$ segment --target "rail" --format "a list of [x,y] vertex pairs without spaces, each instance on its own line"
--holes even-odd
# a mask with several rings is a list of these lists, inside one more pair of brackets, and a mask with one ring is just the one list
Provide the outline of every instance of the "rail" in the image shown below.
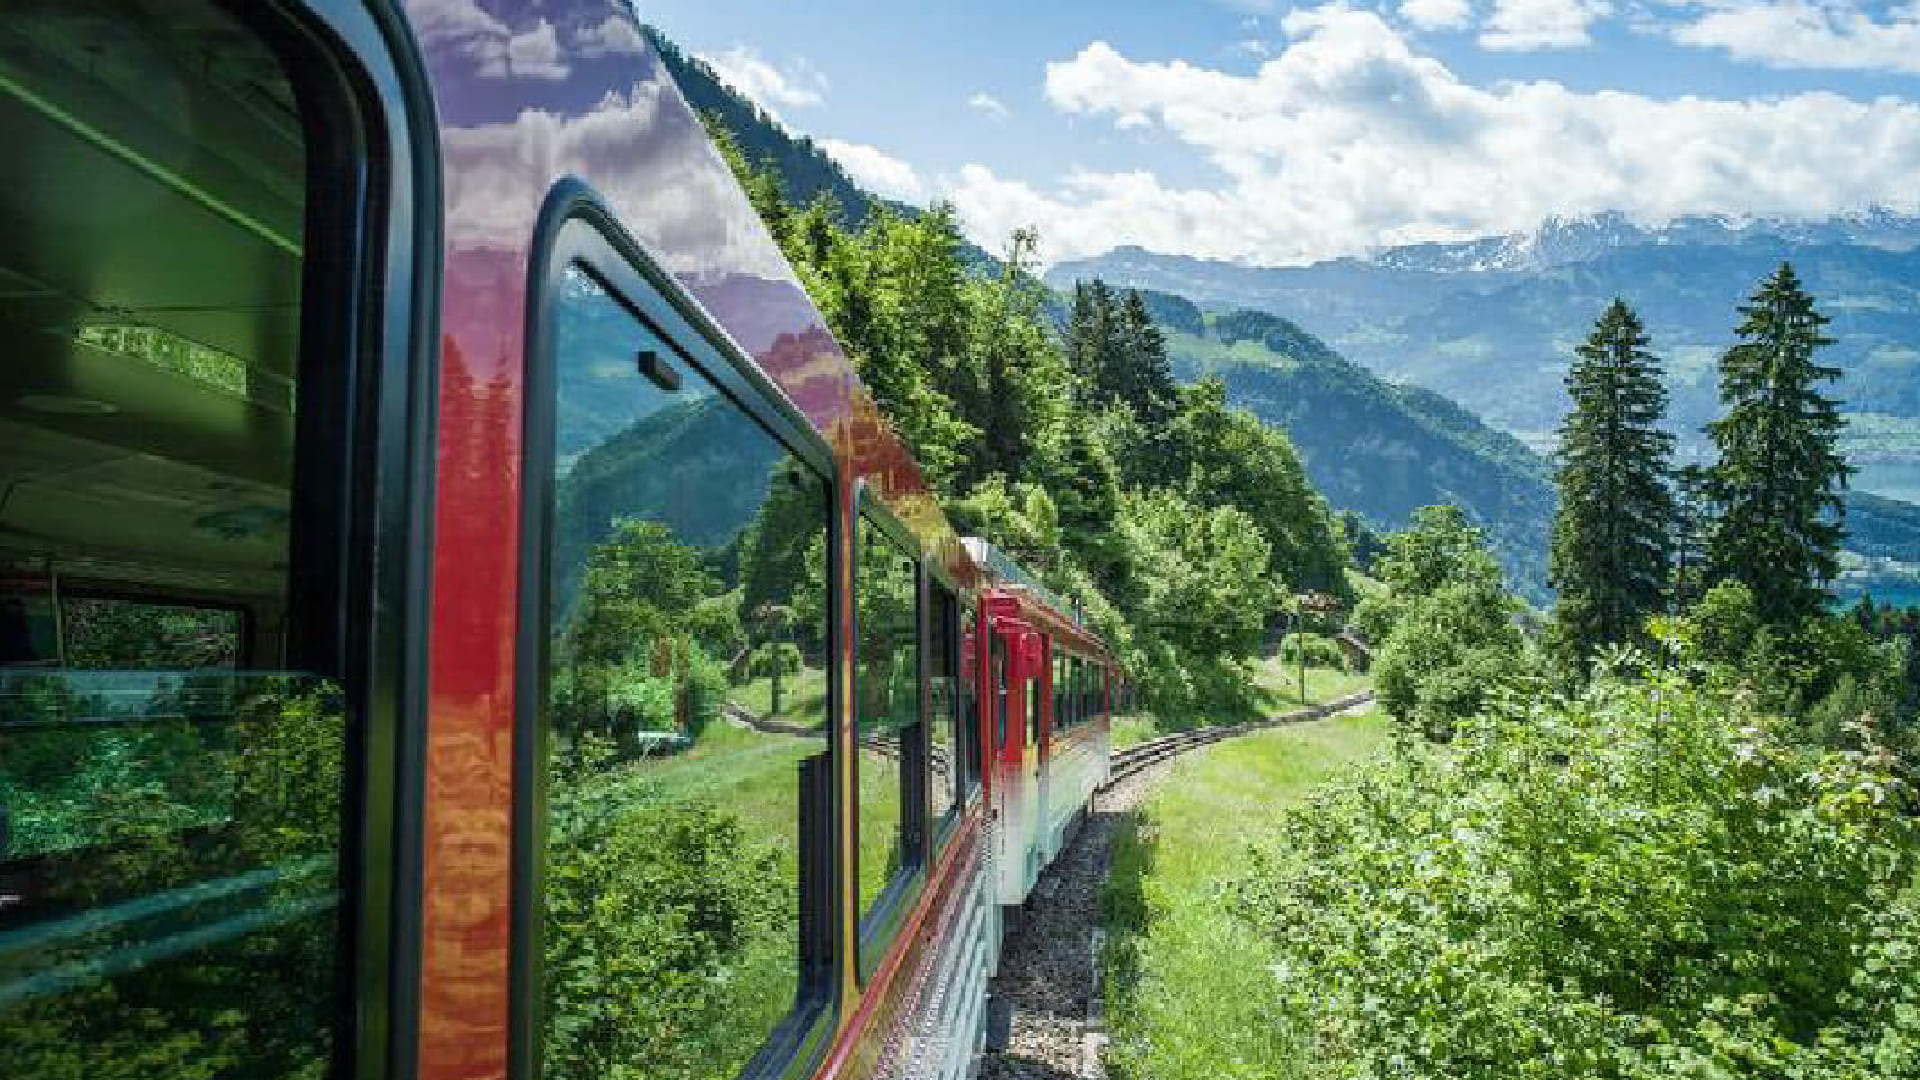
[[1371,702],[1375,696],[1369,691],[1278,716],[1240,724],[1200,728],[1174,733],[1145,741],[1112,754],[1109,778],[1104,786],[1109,787],[1159,762],[1200,747],[1261,730],[1323,718]]

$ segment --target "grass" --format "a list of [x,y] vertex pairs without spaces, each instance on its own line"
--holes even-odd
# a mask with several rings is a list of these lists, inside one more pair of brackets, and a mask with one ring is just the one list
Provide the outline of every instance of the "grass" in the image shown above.
[[1113,1039],[1107,1062],[1116,1080],[1203,1080],[1283,1077],[1297,1073],[1302,1051],[1292,1034],[1264,1010],[1273,978],[1267,948],[1259,937],[1224,913],[1216,894],[1251,842],[1273,828],[1278,813],[1321,782],[1385,742],[1389,721],[1371,711],[1269,731],[1226,742],[1179,762],[1115,840],[1112,866],[1102,902],[1109,939],[1105,955],[1108,1013]]
[[815,726],[823,722],[827,712],[827,696],[826,673],[824,669],[802,668],[799,673],[781,678],[782,708],[777,714],[771,712],[771,678],[757,677],[742,685],[730,688],[728,695],[732,702],[761,718]]

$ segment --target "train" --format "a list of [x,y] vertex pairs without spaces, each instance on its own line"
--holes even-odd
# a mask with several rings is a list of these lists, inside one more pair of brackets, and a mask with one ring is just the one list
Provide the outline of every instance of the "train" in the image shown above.
[[958,535],[626,3],[594,0],[18,0],[0,29],[0,322],[11,356],[0,368],[0,1061],[13,1077],[247,1080],[575,1080],[970,1077],[979,1067],[993,975],[1010,925],[1108,777],[1113,708],[1131,690],[1115,654],[1078,611],[992,544]]

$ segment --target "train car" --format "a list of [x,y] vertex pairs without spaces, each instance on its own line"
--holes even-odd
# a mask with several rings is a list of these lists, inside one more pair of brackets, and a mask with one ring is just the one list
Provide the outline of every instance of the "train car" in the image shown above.
[[0,373],[0,1063],[32,1080],[194,1076],[217,1080],[597,1080],[601,1078],[960,1077],[975,1066],[1004,908],[1021,902],[1102,775],[1111,658],[1065,606],[986,551],[969,555],[624,3],[582,0],[18,0],[0,30],[0,323],[10,354]]
[[1086,812],[1094,792],[1107,780],[1110,749],[1110,677],[1116,666],[1101,641],[1082,626],[1078,613],[991,544],[971,536],[962,542],[988,579],[980,639],[988,643],[984,670],[989,711],[989,798],[997,904],[1016,909],[1025,903],[1043,871],[1063,849]]

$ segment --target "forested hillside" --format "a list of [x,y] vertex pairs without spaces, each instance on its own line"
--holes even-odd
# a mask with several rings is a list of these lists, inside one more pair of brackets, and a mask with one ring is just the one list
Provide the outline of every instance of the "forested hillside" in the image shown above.
[[1554,502],[1546,463],[1513,438],[1489,428],[1457,404],[1427,390],[1389,384],[1348,361],[1290,321],[1253,310],[1203,316],[1198,309],[1163,298],[1155,308],[1168,329],[1168,347],[1178,375],[1185,381],[1217,376],[1226,384],[1228,400],[1287,433],[1301,454],[1313,484],[1339,509],[1353,511],[1378,531],[1406,528],[1418,507],[1447,501],[1460,504],[1486,529],[1495,552],[1517,588],[1536,604],[1546,600],[1545,545]]

